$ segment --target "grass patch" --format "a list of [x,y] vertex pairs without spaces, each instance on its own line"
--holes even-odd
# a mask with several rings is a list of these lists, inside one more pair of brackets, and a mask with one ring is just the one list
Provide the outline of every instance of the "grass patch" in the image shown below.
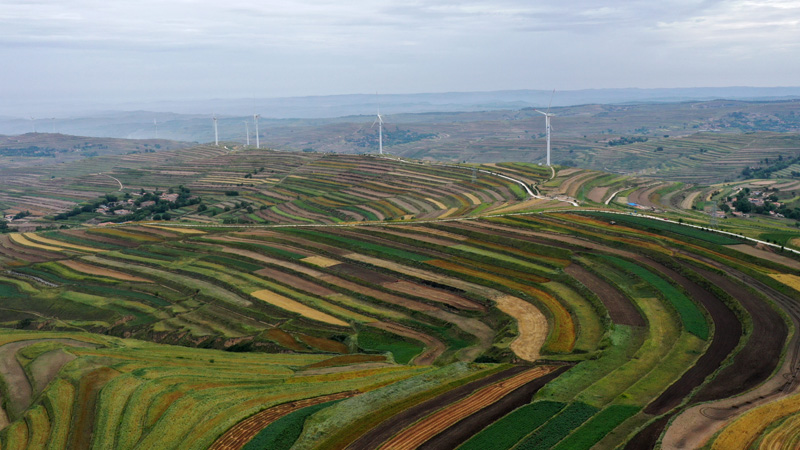
[[593,417],[556,446],[553,450],[588,450],[597,442],[623,422],[638,412],[640,408],[634,406],[612,405]]
[[289,450],[298,438],[302,432],[304,424],[307,418],[313,414],[338,402],[339,401],[333,401],[306,407],[291,413],[275,421],[261,431],[250,441],[242,447],[242,450],[261,450],[265,449],[276,450]]
[[564,408],[564,403],[548,401],[539,401],[521,407],[508,414],[475,435],[459,447],[458,450],[484,450],[488,449],[503,450],[509,449],[528,434],[539,427]]
[[414,341],[398,339],[398,336],[371,330],[363,330],[358,333],[358,343],[359,347],[365,350],[370,351],[391,352],[396,362],[400,364],[407,364],[414,357],[418,355],[424,350],[424,346]]
[[518,450],[529,450],[549,448],[553,448],[557,443],[599,411],[597,408],[581,402],[571,404],[560,413],[541,427],[514,449]]
[[620,268],[637,276],[660,291],[664,298],[673,306],[680,316],[681,320],[685,329],[691,333],[704,340],[708,339],[710,333],[709,326],[704,315],[699,307],[680,290],[662,278],[642,267],[628,261],[613,256],[601,255],[601,258],[610,262]]

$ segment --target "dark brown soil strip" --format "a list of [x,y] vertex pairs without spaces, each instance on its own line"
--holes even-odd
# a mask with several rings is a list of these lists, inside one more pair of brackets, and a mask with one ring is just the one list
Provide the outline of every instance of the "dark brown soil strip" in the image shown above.
[[708,376],[718,369],[720,365],[737,346],[742,334],[742,326],[735,314],[719,299],[711,293],[677,272],[665,266],[645,258],[639,258],[640,261],[659,271],[683,287],[693,299],[700,302],[710,314],[715,326],[714,336],[711,343],[706,351],[689,370],[644,409],[646,414],[660,415],[674,408],[694,389],[703,383]]
[[671,413],[653,422],[633,437],[625,446],[625,450],[637,450],[654,449],[658,440],[672,415]]
[[698,273],[739,301],[751,316],[752,322],[752,332],[747,343],[735,357],[733,363],[721,371],[716,378],[701,390],[694,398],[694,402],[701,402],[733,396],[754,388],[764,382],[773,372],[779,362],[782,349],[788,333],[787,326],[777,311],[753,293],[728,277],[711,272],[697,269]]
[[643,318],[632,302],[617,289],[601,278],[579,265],[572,263],[564,269],[566,273],[576,279],[594,293],[601,301],[608,311],[611,319],[614,323],[618,324],[634,326],[645,326],[646,324]]
[[347,447],[348,450],[374,450],[396,433],[429,414],[465,397],[479,389],[529,369],[530,366],[519,365],[458,387],[434,398],[421,403],[391,417],[370,430]]
[[545,385],[560,375],[570,367],[564,366],[544,376],[536,379],[510,393],[497,402],[458,422],[440,433],[417,448],[421,450],[447,450],[456,448],[484,428],[520,407],[530,403],[534,394]]

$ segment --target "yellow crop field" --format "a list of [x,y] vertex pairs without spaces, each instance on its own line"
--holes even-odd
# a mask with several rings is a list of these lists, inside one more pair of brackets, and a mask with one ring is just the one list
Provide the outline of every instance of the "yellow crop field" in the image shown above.
[[473,204],[474,205],[478,205],[482,203],[480,199],[478,199],[475,195],[471,193],[466,192],[462,194],[469,199]]
[[751,410],[723,430],[719,436],[713,443],[712,450],[747,449],[767,427],[787,416],[800,412],[800,395],[793,396],[776,401]]
[[17,233],[11,233],[9,236],[12,241],[23,246],[35,248],[44,250],[55,251],[60,252],[65,250],[64,248],[51,246],[37,243],[31,241],[26,238],[21,234]]
[[320,267],[325,268],[340,264],[340,262],[326,257],[320,256],[309,256],[300,260]]
[[773,273],[768,275],[778,281],[800,292],[800,277],[790,274],[785,274],[779,273],[777,274]]
[[335,317],[317,310],[298,302],[268,290],[260,290],[251,293],[252,296],[282,309],[297,313],[305,317],[322,322],[345,327],[349,326],[347,323]]
[[144,226],[149,227],[168,231],[183,234],[188,234],[192,235],[201,234],[205,234],[205,232],[201,230],[194,229],[185,227],[174,227],[164,226],[146,225]]
[[498,309],[511,316],[517,321],[518,335],[510,346],[511,350],[518,356],[523,359],[530,361],[538,360],[541,347],[543,346],[548,334],[548,323],[546,317],[533,305],[519,298],[507,295],[495,299]]
[[433,204],[439,209],[447,209],[447,206],[440,202],[431,198],[425,198],[425,200]]
[[24,233],[23,235],[26,239],[42,244],[55,246],[70,249],[72,249],[89,252],[100,252],[104,250],[96,248],[77,245],[59,241],[47,238],[37,235],[34,233]]

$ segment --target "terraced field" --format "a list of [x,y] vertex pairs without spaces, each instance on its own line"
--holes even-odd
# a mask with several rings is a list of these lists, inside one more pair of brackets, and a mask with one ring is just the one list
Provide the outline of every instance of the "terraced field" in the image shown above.
[[[227,189],[257,206],[249,224],[222,224],[198,211],[187,211],[182,220],[12,233],[0,238],[0,448],[351,448],[499,449],[684,448],[791,447],[797,438],[796,375],[800,319],[797,258],[787,252],[774,258],[737,237],[638,216],[596,211],[619,207],[613,193],[668,209],[687,188],[574,169],[551,172],[530,164],[496,164],[473,180],[471,170],[366,157],[264,152],[217,153],[210,150],[206,157],[189,157],[179,172],[150,160],[150,183],[180,182],[201,195],[227,202]],[[137,179],[134,170],[118,178],[126,185]],[[595,209],[570,206],[576,200]]]

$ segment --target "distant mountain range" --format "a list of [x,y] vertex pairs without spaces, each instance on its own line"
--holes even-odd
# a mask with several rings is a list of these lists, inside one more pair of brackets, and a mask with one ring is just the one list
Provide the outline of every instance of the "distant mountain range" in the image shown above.
[[[305,119],[303,125],[309,125],[308,119],[328,119],[351,116],[375,114],[379,103],[381,112],[388,115],[441,112],[464,112],[510,110],[529,108],[546,108],[552,99],[552,107],[592,104],[664,103],[720,99],[754,101],[800,99],[800,87],[723,87],[725,88],[595,89],[559,91],[529,90],[403,94],[361,94],[255,99],[217,99],[186,101],[170,101],[115,104],[87,103],[53,104],[50,113],[40,112],[35,120],[15,105],[0,105],[0,134],[20,134],[35,131],[55,132],[79,135],[126,138],[151,138],[160,137],[191,141],[201,139],[206,133],[198,133],[197,128],[207,128],[207,120],[215,113],[223,118],[246,117],[258,112],[265,120]],[[46,110],[45,104],[39,103],[36,108]],[[157,135],[157,129],[162,130],[163,135]]]

